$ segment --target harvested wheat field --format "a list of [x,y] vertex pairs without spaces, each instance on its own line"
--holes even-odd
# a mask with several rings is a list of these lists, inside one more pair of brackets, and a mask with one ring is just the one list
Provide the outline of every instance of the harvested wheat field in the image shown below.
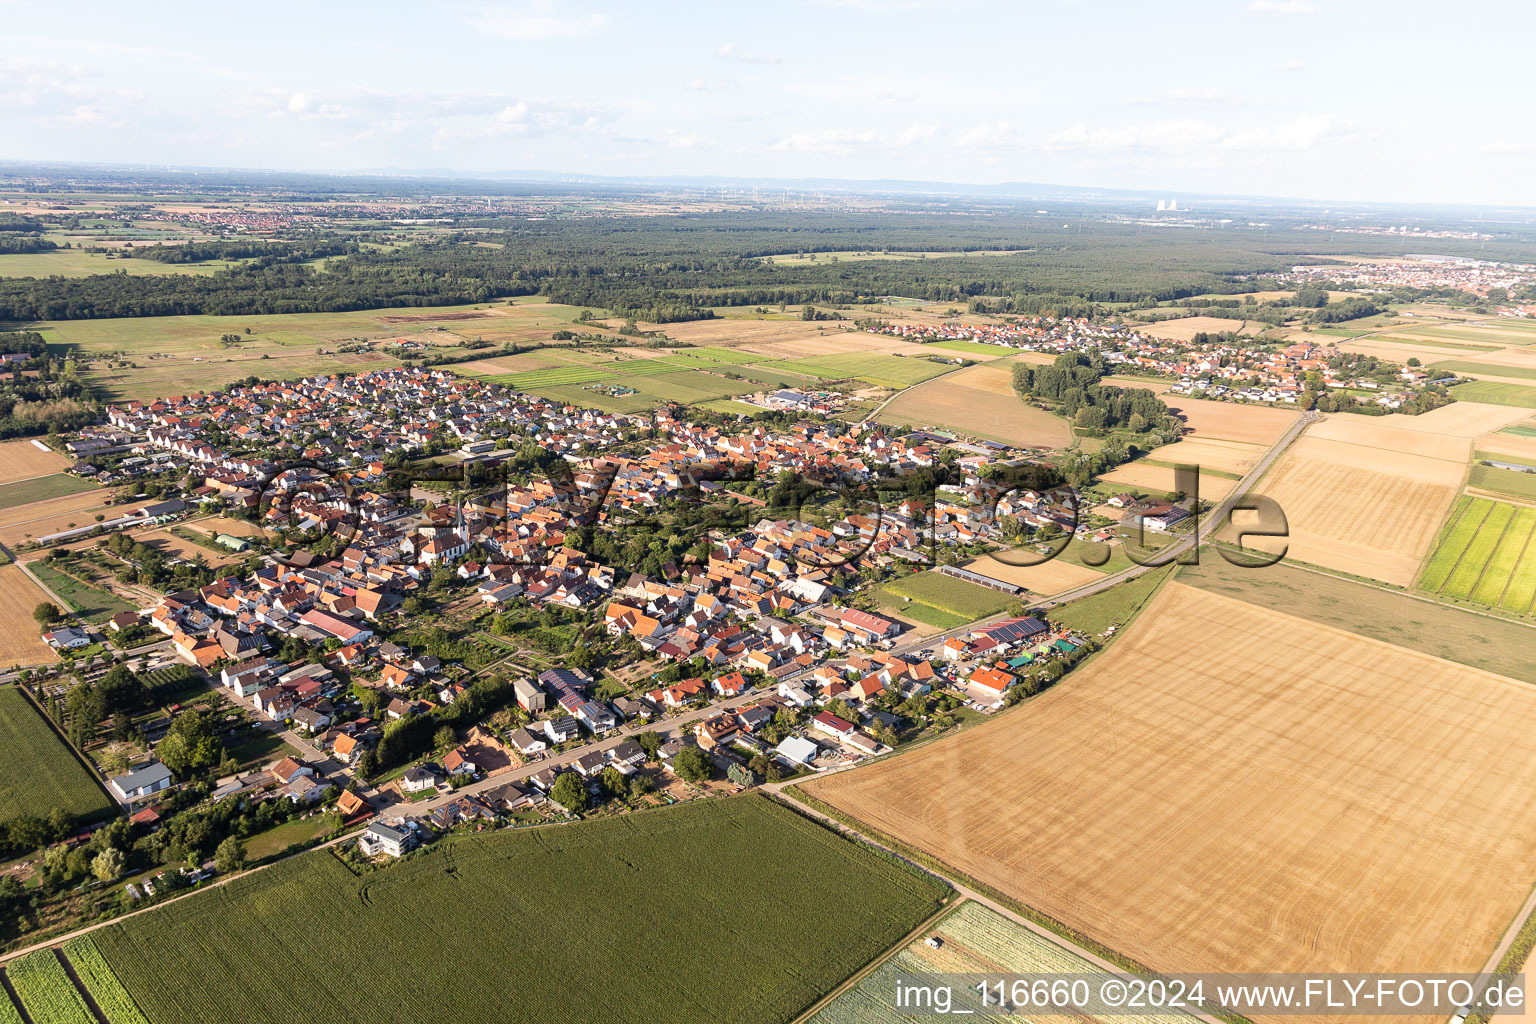
[[1500,432],[1496,432],[1477,441],[1477,448],[1482,451],[1499,454],[1511,455],[1519,458],[1536,459],[1536,436],[1525,436]]
[[[1528,347],[1512,347],[1495,351],[1468,354],[1464,352],[1456,358],[1481,364],[1530,369],[1536,369],[1536,348]],[[1523,381],[1529,387],[1530,380]]]
[[[1414,417],[1376,417],[1347,414],[1334,414],[1310,425],[1302,439],[1323,439],[1387,453],[1399,453],[1464,464],[1472,452],[1471,434],[1455,435],[1441,431],[1413,428]],[[1529,410],[1513,408],[1512,412],[1518,417],[1529,415]]]
[[1273,407],[1195,399],[1178,396],[1164,396],[1163,402],[1190,427],[1195,435],[1259,444],[1266,446],[1274,443],[1295,420],[1299,413]]
[[[1312,429],[1336,426],[1338,417],[1310,427],[1254,490],[1279,502],[1289,522],[1289,538],[1249,538],[1244,544],[1270,552],[1287,547],[1291,558],[1398,585],[1411,585],[1464,476],[1469,441],[1366,424],[1352,425],[1338,432],[1363,436],[1372,431],[1382,448],[1313,435]],[[1416,439],[1423,450],[1442,453],[1449,444],[1462,454],[1452,459],[1412,453],[1411,443]],[[1236,531],[1230,524],[1223,534],[1229,539]],[[1392,438],[1402,439],[1399,447],[1389,443]]]
[[1152,337],[1185,342],[1191,341],[1195,334],[1203,332],[1213,334],[1229,331],[1251,334],[1256,334],[1270,328],[1267,323],[1201,315],[1165,320],[1158,323],[1137,326],[1138,332]]
[[1159,461],[1195,465],[1209,469],[1244,474],[1252,467],[1265,450],[1264,445],[1192,435],[1173,444],[1162,446],[1149,453],[1148,458]]
[[102,505],[108,491],[87,491],[14,507],[0,512],[0,544],[13,545],[68,528],[70,524],[82,526],[92,523],[98,513],[109,519],[126,513],[136,506],[122,506],[114,511]]
[[0,443],[0,484],[4,484],[58,472],[69,467],[71,460],[56,452],[40,449],[29,440],[13,440]]
[[[1177,490],[1176,471],[1172,468],[1132,462],[1100,475],[1099,480],[1134,489],[1171,493]],[[1199,495],[1202,500],[1215,501],[1226,496],[1235,486],[1236,480],[1200,472],[1198,476]]]
[[982,726],[871,765],[804,784],[806,792],[1157,970],[1201,972],[1479,971],[1536,881],[1536,715],[1536,687],[1222,596],[1171,582],[1105,654],[1042,696]]
[[1036,565],[1022,566],[1010,565],[988,555],[965,564],[964,569],[1007,583],[1024,587],[1036,595],[1049,596],[1104,579],[1103,573],[1073,561],[1070,555],[1064,553],[1049,561]]
[[[1458,401],[1416,416],[1395,414],[1378,419],[1384,425],[1400,429],[1418,431],[1459,438],[1474,438],[1510,425],[1529,417],[1529,409],[1467,401]],[[1521,381],[1521,386],[1530,386],[1531,381]]]
[[1063,418],[1025,403],[1012,390],[1011,366],[988,363],[962,369],[914,386],[899,394],[878,416],[879,422],[894,425],[910,424],[919,427],[946,428],[1019,446],[1061,448],[1071,441],[1071,431]]
[[1363,340],[1342,341],[1337,345],[1340,351],[1371,356],[1387,361],[1402,364],[1411,358],[1417,358],[1424,364],[1453,359],[1481,358],[1481,353],[1474,349],[1445,347],[1384,340],[1387,336],[1373,336]]
[[41,638],[41,629],[32,616],[33,609],[40,603],[48,600],[48,596],[15,564],[0,566],[0,668],[18,664],[25,665],[47,664],[58,660],[57,655]]

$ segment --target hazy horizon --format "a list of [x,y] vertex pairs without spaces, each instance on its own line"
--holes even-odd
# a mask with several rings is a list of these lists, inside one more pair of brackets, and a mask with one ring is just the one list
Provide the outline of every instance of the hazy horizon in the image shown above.
[[0,0],[12,46],[0,65],[0,122],[9,160],[277,169],[319,173],[488,174],[526,168],[573,176],[891,180],[979,185],[1024,182],[1086,188],[1398,204],[1526,206],[1536,170],[1536,128],[1514,115],[1522,44],[1536,18],[1527,7],[1479,16],[1477,45],[1431,48],[1422,27],[1441,7],[1332,0],[1242,0],[1164,5],[905,0],[796,0],[767,14],[674,2],[640,11],[600,2],[464,3],[422,7],[389,2],[352,10],[275,2],[254,22],[236,11],[169,3],[151,20],[130,8],[99,6],[61,26],[57,6],[28,0]]

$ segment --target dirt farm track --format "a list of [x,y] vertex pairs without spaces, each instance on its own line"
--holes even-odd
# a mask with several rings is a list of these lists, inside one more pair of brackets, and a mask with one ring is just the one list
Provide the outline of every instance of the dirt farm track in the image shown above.
[[810,794],[1156,969],[1188,971],[1479,971],[1536,881],[1536,805],[1526,797],[1536,785],[1536,688],[1174,582],[1169,585],[1106,653],[1053,690],[986,725],[870,766],[804,784]]

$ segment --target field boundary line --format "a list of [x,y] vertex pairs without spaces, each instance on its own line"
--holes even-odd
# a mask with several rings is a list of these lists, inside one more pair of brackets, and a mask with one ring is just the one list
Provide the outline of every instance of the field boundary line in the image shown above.
[[61,948],[55,947],[53,951],[67,977],[81,997],[87,1009],[94,1017],[98,1024],[112,1024],[82,981],[68,957]]
[[[1513,564],[1513,568],[1505,581],[1504,587],[1500,590],[1498,603],[1495,607],[1503,607],[1503,600],[1515,578],[1515,573],[1529,548],[1532,535],[1536,532],[1536,520],[1528,528],[1524,540],[1521,545],[1520,551]],[[1514,521],[1515,516],[1511,517],[1511,525]]]
[[1489,506],[1484,511],[1467,543],[1458,554],[1456,560],[1450,567],[1440,586],[1435,589],[1434,593],[1440,594],[1459,568],[1461,564],[1477,535],[1493,510],[1493,506]]
[[1536,507],[1536,499],[1515,496],[1472,486],[1464,486],[1463,491],[1466,495],[1527,507]]
[[859,969],[793,1020],[790,1024],[805,1024],[820,1011],[847,991],[854,987],[868,975],[900,953],[923,933],[954,913],[958,908],[970,900],[961,894],[959,899],[948,902],[893,945]]
[[[1488,568],[1493,562],[1496,554],[1504,539],[1509,534],[1509,529],[1515,518],[1515,513],[1512,512],[1494,543],[1476,578],[1468,589],[1467,598],[1469,602],[1480,586],[1483,578],[1488,573]],[[1508,584],[1506,579],[1506,589]]]
[[0,991],[0,995],[9,998],[23,1024],[32,1024],[32,1018],[22,1003],[15,989],[8,972],[0,970],[0,985],[4,985]]
[[[928,852],[900,841],[823,801],[802,791],[794,783],[806,780],[796,778],[775,792],[782,800],[795,802],[797,810],[818,819],[843,834],[908,861],[949,883],[963,898],[956,906],[968,901],[981,905],[1109,974],[1120,977],[1157,975],[1153,969],[1023,903],[955,869]],[[1247,1017],[1233,1013],[1220,1016],[1186,1010],[1189,1015],[1208,1024],[1253,1024]],[[1083,943],[1096,947],[1115,959],[1110,959]]]

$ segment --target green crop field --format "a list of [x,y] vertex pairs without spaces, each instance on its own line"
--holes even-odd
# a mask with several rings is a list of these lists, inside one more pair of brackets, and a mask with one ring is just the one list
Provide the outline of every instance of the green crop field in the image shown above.
[[788,1022],[939,908],[947,891],[941,883],[853,843],[763,797],[744,795],[574,824],[456,838],[425,854],[357,876],[326,850],[305,854],[162,908],[111,924],[89,936],[139,1008],[155,1024],[246,1024],[257,992],[264,1020],[416,1022],[481,1017],[504,1022],[573,1020],[639,1024],[719,1021]]
[[1459,400],[1528,408],[1536,408],[1536,386],[1528,386],[1482,381],[1476,381],[1452,386],[1448,391]]
[[[815,1013],[807,1024],[901,1024],[925,1018],[895,1004],[898,976],[944,974],[1007,975],[1064,974],[1090,975],[1103,973],[1102,969],[1012,920],[977,903],[968,900]],[[988,1006],[982,1005],[980,993],[963,985],[954,985],[951,1011],[965,1014],[968,1021],[1001,1024],[1021,1020],[1016,1010],[1004,1010],[995,1000]],[[1180,1013],[1159,1014],[1120,1014],[1111,1019],[1122,1024],[1150,1024],[1154,1022],[1194,1024],[1194,1018]],[[928,936],[937,936],[942,944],[937,949],[927,946]],[[1081,1016],[1080,1021],[1094,1022],[1100,1018]]]
[[[1531,499],[1536,497],[1536,473],[1531,473],[1481,465],[1473,465],[1470,470],[1468,480],[1469,486],[1513,497]],[[1503,460],[1502,456],[1494,457]]]
[[97,1024],[79,991],[69,977],[53,948],[46,948],[28,954],[8,964],[4,970],[32,1024]]
[[[1421,574],[1419,584],[1422,589],[1448,597],[1461,599],[1519,614],[1531,613],[1536,592],[1536,545],[1531,542],[1536,530],[1536,508],[1508,504],[1490,499],[1463,496],[1457,504]],[[1516,477],[1529,475],[1497,470]]]
[[64,573],[43,562],[33,562],[27,566],[43,583],[68,605],[72,611],[91,622],[101,622],[120,612],[133,610],[133,606],[116,596]]
[[921,604],[960,618],[956,625],[982,618],[1001,612],[1018,599],[1010,594],[935,571],[930,571],[904,576],[883,585],[882,590],[901,598],[910,598],[914,604]]
[[880,386],[904,388],[947,372],[954,368],[927,359],[858,352],[769,361],[757,364],[768,369],[829,379],[856,379]]
[[1161,584],[1172,571],[1171,567],[1154,569],[1105,590],[1058,607],[1048,609],[1047,613],[1051,621],[1068,628],[1091,634],[1102,633],[1110,624],[1126,624],[1153,595]]
[[4,509],[85,491],[98,489],[98,485],[82,478],[62,473],[56,473],[31,479],[0,485],[0,509]]
[[104,816],[114,808],[106,793],[31,703],[13,685],[0,686],[0,821],[24,814],[45,817],[53,807],[60,807],[74,815],[86,818]]
[[910,601],[895,593],[883,588],[876,588],[871,593],[878,610],[885,613],[936,627],[942,631],[966,624],[970,618],[939,609],[914,600]]
[[110,1024],[150,1024],[139,1009],[89,938],[80,937],[66,942],[62,948],[82,985]]

